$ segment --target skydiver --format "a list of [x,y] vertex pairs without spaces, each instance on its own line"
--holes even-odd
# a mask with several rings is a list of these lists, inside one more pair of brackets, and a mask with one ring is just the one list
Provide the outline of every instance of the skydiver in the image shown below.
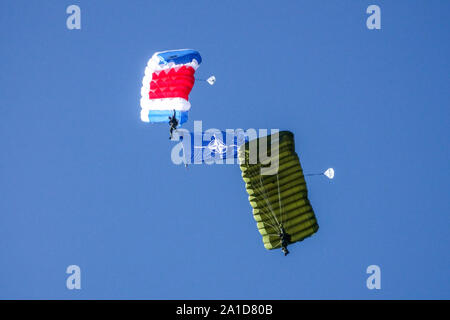
[[169,118],[170,131],[170,135],[169,139],[172,139],[172,135],[174,130],[176,130],[179,123],[177,119],[176,118],[176,112],[174,108],[173,113],[174,111],[172,118],[171,116],[167,117]]
[[282,225],[280,225],[280,231],[279,236],[281,241],[282,249],[283,252],[285,256],[290,253],[287,248],[287,247],[291,240],[291,236],[287,233]]

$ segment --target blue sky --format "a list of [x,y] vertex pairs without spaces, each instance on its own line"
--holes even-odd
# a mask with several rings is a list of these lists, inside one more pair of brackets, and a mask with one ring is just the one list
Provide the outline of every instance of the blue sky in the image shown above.
[[[450,299],[449,171],[449,41],[448,1],[109,1],[21,1],[2,1],[0,5],[1,62],[0,89],[0,299],[415,299]],[[214,87],[198,82],[190,96],[192,107],[186,128],[193,128],[193,120],[203,120],[203,128],[276,128],[294,132],[297,150],[305,172],[317,172],[333,166],[337,172],[334,181],[312,176],[308,181],[311,201],[321,228],[316,235],[292,246],[290,256],[284,257],[280,250],[265,251],[255,224],[238,166],[222,165],[181,167],[171,163],[167,126],[142,123],[139,117],[140,86],[146,62],[155,51],[192,47],[200,51],[204,60],[196,75],[203,78],[213,74],[218,78]],[[372,3],[381,6],[382,30],[367,30],[365,9]],[[65,269],[72,264],[81,266],[82,290],[67,290]],[[81,7],[82,30],[66,29],[66,8],[73,3]],[[366,268],[373,263],[381,267],[381,290],[366,289]]]

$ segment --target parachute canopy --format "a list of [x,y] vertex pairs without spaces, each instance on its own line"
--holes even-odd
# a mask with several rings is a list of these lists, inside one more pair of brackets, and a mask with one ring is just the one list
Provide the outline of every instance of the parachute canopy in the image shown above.
[[195,82],[194,74],[201,63],[202,59],[199,52],[191,49],[183,49],[181,50],[176,50],[157,52],[152,56],[148,62],[142,82],[140,106],[141,104],[141,120],[145,122],[158,123],[169,123],[169,116],[173,116],[173,110],[175,110],[175,115],[180,125],[188,120],[188,112],[191,106],[188,98]]
[[[308,199],[308,193],[306,183],[298,156],[295,151],[294,136],[290,131],[282,131],[276,134],[252,140],[239,147],[239,154],[240,166],[251,206],[253,207],[253,216],[257,223],[257,227],[263,238],[263,242],[266,249],[273,249],[282,247],[282,240],[281,235],[284,229],[290,236],[290,243],[301,241],[317,232],[319,227],[312,207]],[[261,161],[259,152],[263,146],[267,151],[267,158],[273,163],[278,163],[277,167],[266,172],[261,171],[267,160]],[[250,155],[252,151],[252,144],[256,144],[258,152],[258,159]]]
[[203,164],[201,163],[211,164],[219,160],[221,164],[225,162],[229,159],[237,159],[238,155],[238,148],[249,139],[243,130],[238,130],[227,133],[226,131],[212,130],[208,130],[205,132],[195,132],[193,133],[186,130],[180,129],[174,133],[175,141],[178,136],[182,146],[181,153],[185,164]]

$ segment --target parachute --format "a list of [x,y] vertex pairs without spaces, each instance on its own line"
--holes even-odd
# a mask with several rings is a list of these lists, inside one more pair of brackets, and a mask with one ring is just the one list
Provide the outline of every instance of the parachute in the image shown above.
[[[293,132],[285,131],[249,141],[239,148],[239,158],[242,175],[253,211],[253,216],[256,221],[258,230],[262,236],[265,248],[270,250],[282,247],[284,252],[283,233],[288,235],[288,244],[301,241],[317,232],[319,227],[312,207],[308,198],[308,192],[300,161],[295,149]],[[262,171],[268,162],[277,163],[276,168]],[[260,148],[267,150],[267,159],[261,159]],[[256,152],[259,156],[255,158]]]
[[238,148],[243,144],[248,141],[248,137],[243,130],[238,130],[227,133],[226,131],[212,130],[208,130],[205,132],[190,132],[186,130],[180,129],[173,135],[176,137],[174,141],[177,141],[178,136],[181,143],[181,150],[184,164],[211,164],[217,161],[220,163],[228,163],[227,161],[231,159],[233,161],[238,158]]
[[333,168],[329,168],[322,174],[325,175],[328,179],[332,180],[334,178],[335,172]]
[[[202,61],[201,54],[197,51],[189,49],[183,49],[181,50],[176,50],[157,52],[152,56],[148,62],[142,82],[140,106],[141,104],[141,120],[145,122],[156,123],[169,123],[169,116],[172,116],[175,109],[175,116],[180,125],[188,120],[188,112],[191,106],[188,98],[195,82],[194,74]],[[210,81],[215,82],[215,79]]]
[[[305,177],[294,144],[294,134],[289,131],[283,131],[264,137],[257,138],[250,141],[248,135],[243,131],[226,132],[214,129],[192,133],[178,127],[187,121],[190,108],[189,95],[196,81],[195,72],[203,61],[199,52],[191,49],[183,49],[157,52],[149,59],[142,82],[140,103],[141,109],[140,117],[143,122],[158,123],[170,123],[170,140],[181,142],[172,149],[172,161],[177,164],[191,164],[234,163],[234,159],[238,159],[242,175],[253,211],[253,216],[263,240],[264,247],[269,250],[281,247],[286,256],[289,252],[286,246],[301,241],[317,232],[319,228],[314,211],[309,201]],[[332,167],[323,172],[305,175],[324,175],[330,180],[334,178],[335,173]],[[216,79],[213,75],[206,79],[196,79],[213,85]]]

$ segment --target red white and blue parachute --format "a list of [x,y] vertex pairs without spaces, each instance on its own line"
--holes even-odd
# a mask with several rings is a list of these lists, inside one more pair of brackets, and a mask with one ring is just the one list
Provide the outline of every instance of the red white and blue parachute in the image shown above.
[[[194,75],[202,60],[200,53],[197,51],[189,49],[184,49],[180,50],[176,50],[157,52],[150,59],[145,70],[145,75],[142,82],[140,106],[141,104],[141,118],[143,122],[160,123],[169,123],[169,116],[172,116],[175,109],[175,115],[180,125],[188,120],[188,112],[191,106],[189,99],[189,94],[194,86],[195,80]],[[213,77],[207,80],[211,85],[214,80]]]

